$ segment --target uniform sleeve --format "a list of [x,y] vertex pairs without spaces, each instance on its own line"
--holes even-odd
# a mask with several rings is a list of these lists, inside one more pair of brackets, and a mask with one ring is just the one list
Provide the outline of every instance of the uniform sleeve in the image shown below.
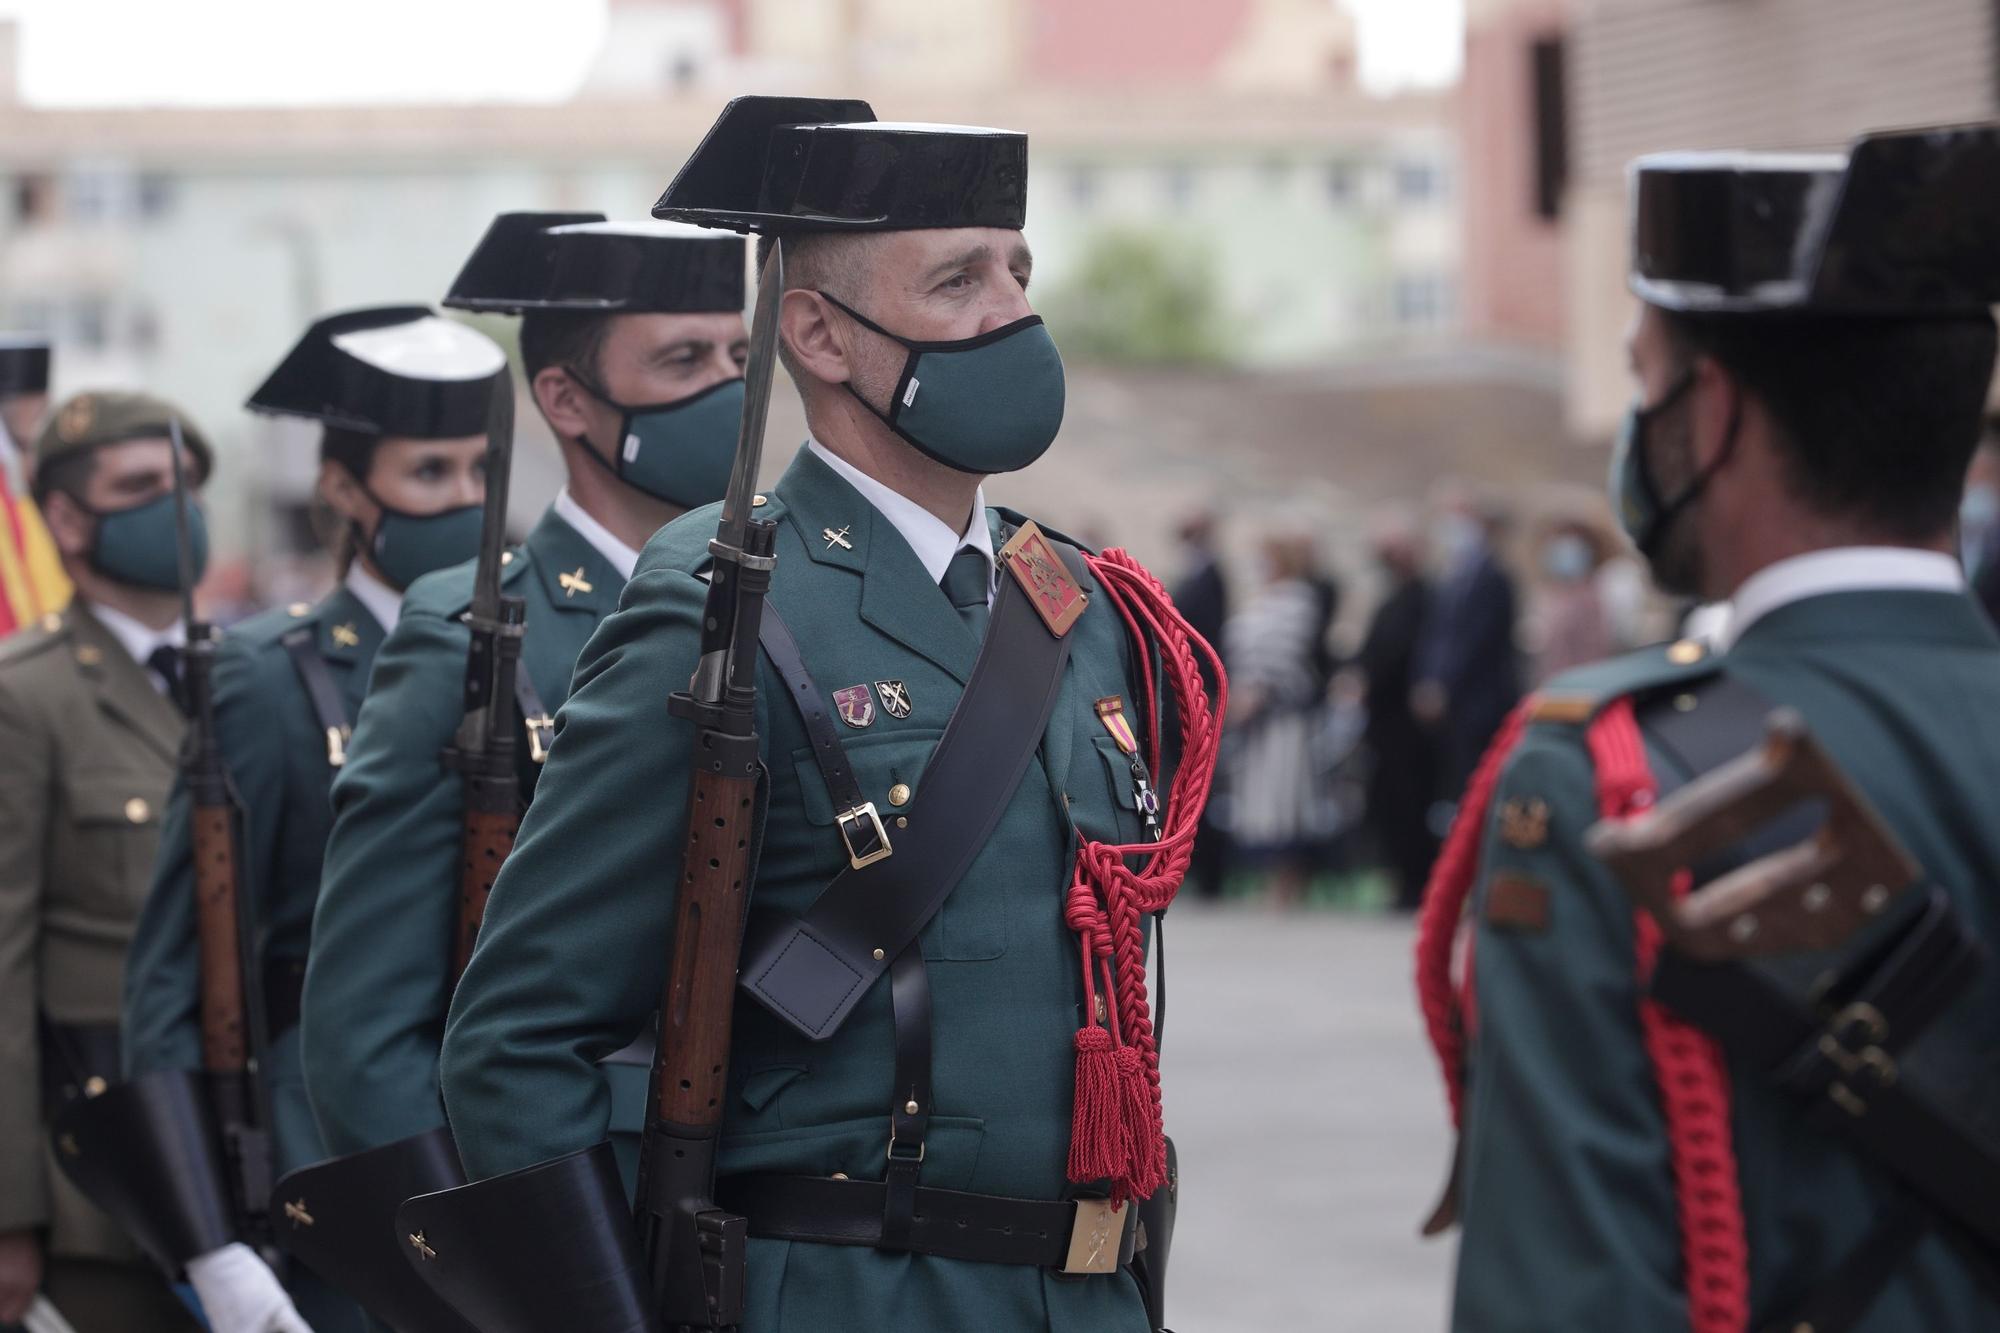
[[[1473,959],[1478,1015],[1462,1150],[1462,1239],[1452,1328],[1457,1333],[1683,1333],[1688,1325],[1668,1144],[1655,1079],[1640,1036],[1632,907],[1616,881],[1580,847],[1596,810],[1590,762],[1573,734],[1534,730],[1508,765],[1494,803],[1477,894]],[[1545,836],[1515,834],[1516,847],[1495,834],[1510,801],[1529,811],[1537,800],[1550,810]],[[1495,884],[1506,884],[1516,910],[1493,912]]]
[[333,786],[334,819],[323,868],[302,1003],[303,1061],[309,1098],[329,1151],[340,1155],[400,1140],[443,1124],[436,1060],[450,988],[451,942],[456,925],[462,832],[462,784],[439,759],[461,716],[467,639],[462,628],[438,615],[407,609],[377,655],[344,765]]
[[594,1061],[627,1043],[656,1010],[662,985],[684,821],[691,729],[665,712],[669,694],[685,689],[697,656],[703,588],[688,575],[664,569],[643,572],[627,587],[622,608],[601,624],[580,658],[572,692],[557,718],[558,733],[513,853],[498,878],[471,963],[455,996],[443,1049],[443,1092],[462,1163],[473,1178],[489,1177],[593,1145],[606,1137],[610,1111],[608,1088]]
[[42,858],[53,764],[51,738],[39,719],[8,689],[0,685],[0,1233],[45,1224],[49,1213],[41,1112],[37,1012],[39,991],[37,969],[43,867]]
[[[151,884],[126,962],[122,1018],[122,1057],[127,1078],[162,1069],[198,1068],[201,1061],[199,937],[195,905],[190,794],[177,775],[164,819]],[[260,683],[254,654],[225,647],[216,665],[214,688],[218,741],[231,782],[245,804],[245,890],[270,893],[269,867],[274,859],[274,822],[285,774],[281,730],[269,705],[268,682]]]

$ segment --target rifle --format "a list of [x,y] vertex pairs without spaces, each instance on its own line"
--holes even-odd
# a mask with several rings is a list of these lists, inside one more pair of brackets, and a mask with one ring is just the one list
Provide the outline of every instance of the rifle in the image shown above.
[[210,1101],[220,1137],[230,1200],[245,1241],[269,1251],[268,1201],[271,1187],[270,1108],[259,1072],[269,1044],[253,902],[242,877],[242,812],[222,757],[215,719],[212,677],[217,640],[211,627],[197,619],[193,599],[194,575],[181,425],[177,418],[170,421],[179,578],[187,640],[182,675],[183,700],[190,726],[182,755],[183,781],[189,794],[199,953],[201,1045]]
[[715,561],[706,597],[701,652],[688,689],[669,696],[668,712],[696,726],[682,859],[635,1210],[657,1312],[668,1331],[733,1331],[742,1316],[748,1222],[717,1207],[713,1200],[715,1153],[722,1120],[736,976],[753,863],[763,774],[755,725],[757,653],[764,601],[774,566],[775,523],[751,518],[753,491],[759,469],[776,351],[778,306],[784,290],[783,242],[774,240],[759,283],[738,446],[717,532],[709,547]]
[[452,985],[467,966],[496,877],[513,847],[522,812],[516,759],[515,690],[525,626],[525,599],[500,594],[513,438],[514,397],[511,373],[503,367],[495,381],[488,417],[488,446],[482,531],[471,604],[463,619],[471,632],[463,688],[464,712],[451,745],[444,750],[444,763],[461,774],[464,787],[459,919],[453,942]]

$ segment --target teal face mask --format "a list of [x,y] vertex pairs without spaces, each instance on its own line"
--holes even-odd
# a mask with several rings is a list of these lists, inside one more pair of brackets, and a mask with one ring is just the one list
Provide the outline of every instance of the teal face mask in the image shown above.
[[1621,527],[1643,557],[1653,558],[1673,519],[1697,498],[1711,474],[1699,476],[1674,498],[1662,499],[1646,459],[1646,435],[1653,420],[1672,407],[1694,383],[1693,371],[1688,371],[1654,405],[1630,407],[1622,420],[1610,458],[1608,483],[1609,497]]
[[1059,353],[1040,316],[1031,315],[981,335],[961,340],[918,342],[894,334],[823,291],[824,298],[871,331],[904,347],[908,354],[884,415],[848,384],[849,391],[903,439],[937,462],[971,474],[988,475],[1023,469],[1045,453],[1059,430],[1065,406],[1065,376]]
[[368,492],[382,510],[374,531],[365,543],[373,562],[385,580],[401,592],[425,574],[471,560],[477,555],[483,523],[483,505],[460,506],[424,516],[393,509]]
[[[97,520],[88,560],[92,568],[110,580],[131,586],[160,591],[180,591],[175,495],[168,493],[134,506],[112,511],[85,510]],[[209,546],[204,510],[191,502],[187,512],[193,576],[198,583],[205,569]]]
[[566,367],[569,374],[593,396],[622,414],[617,450],[609,459],[585,436],[581,441],[586,454],[635,490],[686,510],[722,500],[732,468],[745,396],[745,381],[741,378],[726,380],[677,401],[645,405],[621,405],[575,369]]

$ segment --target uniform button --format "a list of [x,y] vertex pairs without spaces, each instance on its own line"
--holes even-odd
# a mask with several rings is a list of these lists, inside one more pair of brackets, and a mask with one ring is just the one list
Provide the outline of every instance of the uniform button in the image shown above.
[[140,797],[132,797],[126,802],[124,808],[125,815],[129,822],[135,824],[144,824],[149,819],[151,812],[151,807],[145,799]]
[[914,1100],[907,1101],[904,1109],[907,1114],[913,1116],[918,1115],[920,1108],[919,1103]]
[[752,507],[764,507],[768,502],[767,497],[761,494],[753,495]]
[[85,666],[95,666],[101,663],[103,659],[103,655],[100,649],[93,645],[86,644],[78,647],[75,652],[75,657],[78,663]]
[[56,612],[48,612],[41,617],[40,626],[44,631],[53,632],[62,628],[62,616]]
[[108,1086],[106,1080],[100,1076],[94,1075],[87,1079],[83,1089],[85,1097],[94,1098],[101,1095],[106,1091]]
[[287,613],[294,618],[299,618],[308,615],[312,607],[306,602],[300,601],[288,604]]
[[904,783],[896,783],[889,789],[888,798],[891,805],[900,807],[908,803],[911,797],[911,789],[909,785]]
[[846,1181],[851,1178],[845,1172],[836,1172],[832,1174],[831,1179],[839,1181]]
[[501,556],[501,562],[503,566],[511,564],[513,557],[513,552],[509,551],[504,551]]
[[1667,650],[1666,657],[1671,664],[1679,666],[1691,665],[1701,660],[1707,653],[1706,647],[1699,640],[1683,639],[1672,644]]

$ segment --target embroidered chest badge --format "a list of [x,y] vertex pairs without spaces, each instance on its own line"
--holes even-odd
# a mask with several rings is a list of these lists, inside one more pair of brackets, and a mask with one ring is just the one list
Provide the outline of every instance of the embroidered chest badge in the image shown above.
[[871,726],[875,719],[875,700],[869,684],[858,684],[835,690],[832,694],[832,701],[842,721],[851,728],[859,729]]

